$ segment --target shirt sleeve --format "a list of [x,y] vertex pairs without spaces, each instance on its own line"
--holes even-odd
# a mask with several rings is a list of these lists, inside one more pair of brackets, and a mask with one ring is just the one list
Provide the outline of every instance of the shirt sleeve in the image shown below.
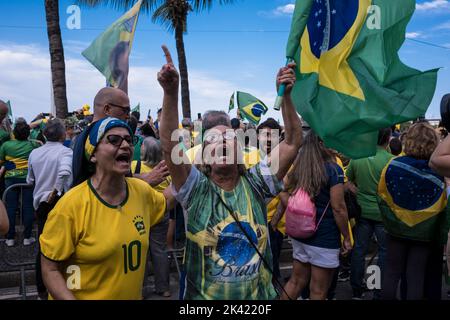
[[33,164],[33,154],[30,154],[30,156],[28,162],[28,171],[26,181],[29,184],[33,184],[35,183],[35,179],[33,169],[32,162]]
[[344,182],[344,174],[342,169],[339,165],[335,164],[333,164],[329,166],[328,172],[329,176],[330,188],[338,184],[343,184]]
[[197,185],[200,180],[201,176],[201,174],[198,169],[194,166],[191,166],[191,169],[188,177],[186,181],[179,191],[178,192],[173,184],[172,183],[171,189],[172,187],[172,192],[175,198],[184,208],[188,208],[188,202],[191,196],[195,186]]
[[3,145],[0,148],[0,162],[5,162],[5,144],[1,144]]
[[72,176],[72,159],[73,153],[71,149],[65,148],[59,161],[59,164],[57,178],[55,185],[55,189],[57,190],[59,195],[64,191],[67,191],[71,184]]
[[283,184],[271,171],[269,166],[267,162],[267,157],[259,162],[256,166],[252,167],[248,172],[249,179],[251,179],[262,193],[262,195],[267,203],[271,201],[275,197],[283,190]]
[[43,255],[49,259],[58,262],[67,260],[74,253],[77,240],[77,235],[75,222],[72,216],[69,212],[64,212],[66,206],[61,201],[50,213],[47,220],[42,234],[40,237],[40,248]]
[[166,209],[166,200],[162,192],[157,192],[156,190],[149,186],[149,190],[151,202],[150,211],[151,209],[150,216],[150,227],[151,227],[161,222],[165,215]]

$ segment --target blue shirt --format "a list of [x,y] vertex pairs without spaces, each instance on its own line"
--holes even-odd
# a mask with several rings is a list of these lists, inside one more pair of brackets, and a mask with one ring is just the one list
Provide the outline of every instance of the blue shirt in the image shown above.
[[85,128],[76,138],[73,147],[73,155],[72,166],[73,182],[72,187],[76,186],[89,178],[89,163],[85,156],[85,143],[91,128],[92,128],[92,125]]
[[335,221],[333,212],[330,201],[330,189],[335,185],[344,183],[344,173],[340,166],[335,163],[327,163],[325,166],[329,178],[327,184],[321,190],[318,196],[313,199],[316,207],[316,223],[319,223],[320,218],[321,218],[326,207],[328,207],[321,222],[320,223],[316,232],[311,238],[305,239],[295,239],[301,242],[308,245],[322,248],[333,249],[338,249],[341,247],[340,238],[340,232]]

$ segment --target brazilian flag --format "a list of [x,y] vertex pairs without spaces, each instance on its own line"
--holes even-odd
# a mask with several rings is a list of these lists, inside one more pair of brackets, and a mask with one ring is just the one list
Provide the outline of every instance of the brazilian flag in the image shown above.
[[405,39],[406,27],[415,9],[415,0],[297,0],[287,47],[286,55],[297,63],[297,79],[292,95],[296,107],[303,118],[325,142],[328,147],[333,148],[352,158],[370,157],[376,153],[377,131],[382,128],[415,119],[425,114],[434,94],[437,78],[437,70],[421,72],[405,65],[399,60],[398,52]]
[[256,125],[260,122],[262,115],[267,114],[268,108],[262,101],[250,94],[243,92],[237,91],[231,96],[230,100],[229,111],[233,110],[236,104],[239,110],[242,117],[246,119],[250,122]]
[[[429,241],[430,229],[434,232],[439,231],[439,226],[444,225],[443,220],[446,216],[445,212],[447,205],[446,185],[443,177],[440,176],[428,167],[428,160],[419,160],[404,156],[392,159],[384,169],[378,187],[378,192],[380,199],[379,203],[385,227],[389,233],[395,236],[406,236],[409,238],[424,241]],[[449,229],[445,229],[445,235],[447,235]]]
[[114,23],[91,44],[82,54],[87,60],[91,63],[104,75],[109,86],[122,89],[127,92],[128,86],[129,58],[133,41],[140,10],[142,4],[142,0],[140,0],[124,15]]

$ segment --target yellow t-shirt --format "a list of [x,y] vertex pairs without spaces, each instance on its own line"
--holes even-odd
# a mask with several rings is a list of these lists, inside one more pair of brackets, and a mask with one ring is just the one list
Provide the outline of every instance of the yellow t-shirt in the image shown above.
[[96,300],[142,300],[142,289],[149,243],[149,233],[152,226],[160,222],[164,216],[166,208],[166,203],[163,194],[157,192],[144,182],[134,178],[126,178],[127,186],[127,197],[121,206],[114,207],[109,205],[101,199],[88,180],[68,192],[57,204],[55,208],[51,211],[40,239],[41,253],[50,260],[62,262],[62,274],[69,288],[77,299]]
[[[170,186],[171,181],[171,177],[169,175],[164,181],[154,188],[155,190],[159,192],[163,192],[166,188]],[[145,164],[145,163],[141,161],[141,165],[140,174],[150,173],[153,169]],[[131,171],[134,175],[135,174],[137,163],[137,161],[132,161],[131,166]]]
[[[268,221],[270,222],[276,213],[281,200],[279,196],[277,196],[270,201],[267,206],[267,211]],[[277,228],[284,236],[286,232],[285,229],[285,215],[284,213],[282,217],[280,220],[277,225]]]

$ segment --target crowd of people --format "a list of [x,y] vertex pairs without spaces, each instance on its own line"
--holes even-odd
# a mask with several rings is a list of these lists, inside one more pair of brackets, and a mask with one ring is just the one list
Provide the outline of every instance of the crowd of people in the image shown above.
[[[336,281],[350,279],[354,299],[362,299],[367,289],[365,281],[366,260],[369,250],[375,242],[380,278],[373,295],[374,299],[441,299],[443,274],[449,280],[450,267],[444,268],[445,247],[450,251],[449,236],[450,216],[447,212],[447,196],[450,189],[450,145],[450,140],[426,122],[418,122],[403,128],[384,128],[379,131],[376,154],[368,158],[351,160],[331,149],[299,118],[290,93],[296,80],[293,63],[280,69],[276,77],[277,86],[286,85],[282,108],[283,126],[270,117],[256,128],[222,111],[208,111],[193,122],[189,119],[180,120],[178,112],[179,76],[168,50],[163,46],[167,61],[158,74],[158,80],[164,92],[162,106],[155,120],[140,121],[140,113],[131,111],[128,95],[117,88],[103,88],[95,96],[92,116],[79,111],[63,120],[41,114],[29,124],[19,117],[13,125],[7,119],[7,105],[0,100],[0,159],[3,190],[16,184],[29,184],[34,187],[8,191],[5,206],[0,201],[0,232],[6,235],[6,246],[16,246],[16,213],[20,202],[24,225],[23,246],[33,245],[38,239],[39,251],[36,261],[36,282],[40,299],[142,299],[144,278],[151,263],[155,278],[155,292],[164,297],[170,297],[168,248],[173,248],[177,233],[184,235],[184,256],[180,284],[180,299],[237,300],[300,299],[322,300],[335,298]],[[281,277],[280,254],[286,238],[292,247],[292,271],[288,280]],[[38,226],[37,240],[32,232],[35,219]],[[256,141],[250,138],[252,130],[256,132]]]

